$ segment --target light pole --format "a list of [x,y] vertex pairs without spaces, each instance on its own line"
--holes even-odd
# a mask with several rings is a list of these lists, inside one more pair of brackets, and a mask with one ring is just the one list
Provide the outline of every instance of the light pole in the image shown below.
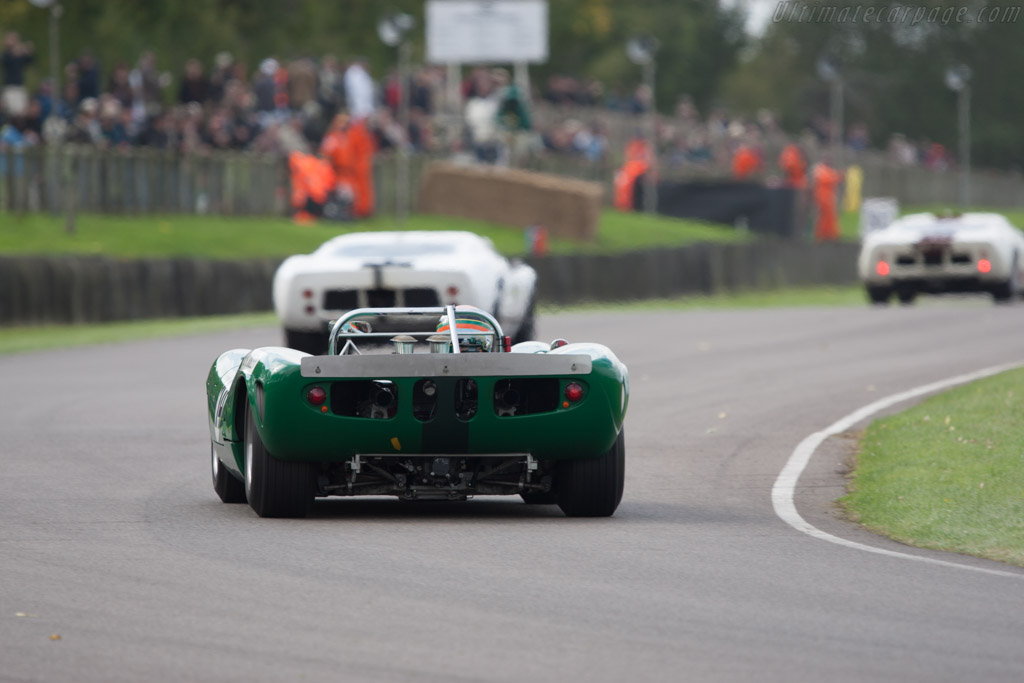
[[836,60],[831,57],[821,57],[817,63],[817,71],[822,80],[829,84],[830,90],[830,101],[829,106],[831,131],[830,142],[834,158],[834,162],[838,167],[842,167],[843,138],[844,90],[842,77]]
[[650,95],[650,105],[647,113],[646,128],[646,135],[650,153],[648,168],[644,177],[644,212],[652,214],[656,213],[657,205],[656,167],[657,163],[656,116],[655,82],[656,66],[655,54],[659,46],[657,39],[649,36],[640,36],[628,41],[626,48],[628,58],[634,63],[642,67],[644,83]]
[[[29,0],[32,5],[42,9],[49,9],[49,43],[51,82],[51,105],[48,118],[44,125],[44,136],[51,147],[47,178],[49,203],[54,214],[59,215],[61,209],[58,166],[60,162],[59,146],[63,135],[63,127],[59,122],[59,116],[57,110],[61,95],[59,73],[59,20],[63,10],[62,6],[54,0]],[[73,231],[73,224],[69,223],[69,231]]]
[[959,185],[959,196],[961,207],[967,210],[971,201],[970,177],[971,173],[970,146],[970,81],[972,74],[971,69],[963,63],[949,68],[945,75],[945,84],[958,95],[958,131],[960,164]]
[[409,184],[409,152],[406,138],[409,132],[409,96],[408,69],[410,46],[405,37],[415,25],[415,18],[410,15],[401,13],[389,13],[378,22],[377,29],[380,39],[387,45],[398,48],[399,109],[398,114],[399,124],[402,130],[402,137],[397,152],[395,199],[396,207],[396,221],[403,224],[408,214],[410,189]]

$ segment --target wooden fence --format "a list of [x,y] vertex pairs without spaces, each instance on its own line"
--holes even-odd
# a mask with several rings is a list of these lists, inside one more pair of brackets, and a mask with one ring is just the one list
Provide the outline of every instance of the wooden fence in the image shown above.
[[286,213],[288,184],[287,165],[281,156],[236,152],[223,152],[182,157],[172,152],[142,148],[103,151],[92,147],[65,145],[58,151],[42,147],[0,152],[0,212],[58,211],[65,207],[84,212],[124,214],[173,213],[205,213],[229,215],[280,215]]
[[[280,156],[240,152],[220,152],[182,157],[172,152],[145,149],[109,150],[67,145],[58,151],[41,147],[0,151],[0,214],[43,211],[58,212],[68,207],[81,212],[122,214],[187,213],[231,215],[288,215],[290,190],[287,162]],[[892,166],[880,154],[847,155],[846,163],[858,163],[864,170],[863,196],[894,196],[904,205],[936,204],[957,205],[959,175],[953,170],[937,171],[921,167]],[[611,203],[615,163],[611,160],[592,162],[573,156],[540,153],[524,155],[519,162],[524,168],[603,183],[605,203]],[[1024,206],[1024,179],[1020,174],[975,170],[972,180],[972,205],[1005,209]],[[375,169],[378,214],[394,213],[396,184],[395,157],[380,154]],[[720,167],[697,166],[672,168],[665,166],[662,177],[675,180],[728,178],[728,172]],[[413,155],[410,164],[411,195],[414,199],[423,168],[438,157]]]

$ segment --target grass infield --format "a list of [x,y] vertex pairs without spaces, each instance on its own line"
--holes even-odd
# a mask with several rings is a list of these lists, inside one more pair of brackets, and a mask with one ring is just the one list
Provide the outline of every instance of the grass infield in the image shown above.
[[[501,252],[511,257],[527,252],[523,230],[473,220],[413,214],[401,227],[385,214],[363,222],[344,224],[321,222],[314,225],[296,225],[286,218],[177,215],[140,216],[79,214],[74,235],[65,232],[63,219],[42,213],[26,214],[0,214],[0,254],[30,253],[35,254],[72,253],[101,254],[120,258],[186,256],[225,259],[281,257],[297,253],[309,253],[330,237],[354,231],[403,229],[432,230],[468,230],[490,238]],[[552,238],[549,242],[552,253],[615,253],[644,248],[684,245],[701,242],[742,242],[756,239],[756,235],[729,226],[691,220],[608,210],[602,212],[597,238],[591,244]],[[842,240],[859,240],[859,211],[840,214]],[[1016,225],[1024,228],[1024,211],[1001,211]],[[942,205],[905,207],[904,213],[946,210]],[[811,240],[810,225],[806,237]]]
[[852,518],[871,530],[910,545],[974,555],[1024,566],[1024,422],[1021,418],[1021,406],[1024,399],[1024,369],[1017,369],[949,390],[899,414],[872,422],[862,437],[848,496],[839,500]]
[[[62,218],[37,213],[19,215],[3,214],[0,223],[0,253],[86,253],[128,258],[139,257],[193,256],[217,259],[239,259],[261,257],[281,257],[298,253],[309,253],[329,238],[350,232],[373,230],[468,230],[490,238],[498,250],[510,257],[526,253],[524,230],[473,220],[415,214],[399,227],[389,215],[355,223],[331,223],[322,221],[313,225],[297,225],[285,218],[178,215],[134,216],[83,214],[77,217],[75,234],[66,233]],[[700,242],[734,242],[752,239],[751,233],[737,231],[732,227],[697,221],[605,210],[602,214],[596,241],[589,243],[549,238],[551,253],[612,253],[657,246],[676,246]]]
[[276,324],[276,316],[270,312],[220,316],[147,320],[91,324],[0,327],[0,354],[109,343],[159,337],[168,337]]

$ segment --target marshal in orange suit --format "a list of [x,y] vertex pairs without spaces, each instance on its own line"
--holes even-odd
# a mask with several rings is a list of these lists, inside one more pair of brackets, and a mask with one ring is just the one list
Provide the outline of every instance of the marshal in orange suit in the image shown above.
[[780,168],[786,176],[786,186],[795,189],[805,190],[807,186],[807,173],[806,175],[807,164],[802,153],[797,145],[793,144],[788,144],[783,149],[779,157],[778,163]]
[[358,217],[366,217],[372,215],[374,207],[373,160],[375,149],[373,138],[364,120],[353,122],[347,113],[339,113],[333,120],[328,133],[321,144],[320,153],[331,162],[340,184],[346,186],[353,194],[353,214]]
[[374,211],[375,202],[373,178],[373,161],[376,148],[374,139],[364,119],[360,119],[353,122],[349,127],[349,135],[354,153],[355,171],[355,185],[354,214],[358,217],[370,217]]
[[819,241],[833,241],[839,239],[838,210],[838,201],[837,197],[838,187],[842,180],[842,174],[829,166],[824,162],[819,162],[813,168],[813,190],[814,200],[817,210],[817,218],[814,229],[815,239]]

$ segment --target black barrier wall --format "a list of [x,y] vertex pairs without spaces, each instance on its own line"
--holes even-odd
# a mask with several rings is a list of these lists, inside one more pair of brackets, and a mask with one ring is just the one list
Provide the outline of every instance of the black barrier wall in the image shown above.
[[92,256],[0,256],[0,324],[104,322],[118,320],[194,316],[261,311],[272,309],[271,284],[279,259],[222,262],[192,258],[123,260]]
[[821,285],[848,285],[859,282],[855,266],[860,245],[847,243],[823,244],[803,244],[766,242],[750,244],[701,244],[675,248],[646,250],[616,255],[558,255],[528,260],[538,273],[538,301],[543,303],[568,304],[584,301],[623,301],[667,297],[688,294],[711,294],[735,291]]
[[[715,181],[704,180],[684,182],[659,182],[657,188],[657,213],[668,216],[697,219],[729,225],[744,221],[749,229],[756,233],[787,238],[800,236],[802,227],[798,223],[796,212],[797,195],[793,189],[765,187],[761,182]],[[636,179],[634,186],[634,209],[639,212],[644,210],[645,179],[641,176]]]
[[[239,313],[272,309],[271,282],[279,260],[222,261],[182,258],[125,261],[93,256],[0,256],[0,325],[90,322]],[[794,286],[855,284],[858,245],[845,243],[817,245],[767,242],[748,244],[704,244],[610,255],[557,255],[527,260],[538,271],[538,303],[567,304],[589,301],[620,301]]]

